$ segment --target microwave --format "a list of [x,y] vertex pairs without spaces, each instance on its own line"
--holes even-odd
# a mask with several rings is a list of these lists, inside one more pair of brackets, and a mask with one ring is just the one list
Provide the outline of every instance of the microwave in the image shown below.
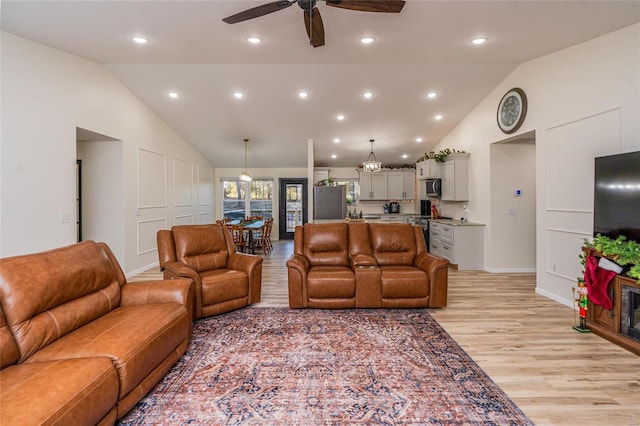
[[425,185],[426,185],[425,191],[425,195],[428,197],[439,197],[441,194],[441,179],[427,179],[424,184]]

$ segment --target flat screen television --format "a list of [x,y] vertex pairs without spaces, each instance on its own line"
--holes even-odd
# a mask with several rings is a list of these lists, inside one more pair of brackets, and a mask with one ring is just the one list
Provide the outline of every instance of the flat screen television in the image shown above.
[[615,239],[622,234],[629,240],[640,242],[640,151],[595,158],[594,223],[594,235],[599,234]]

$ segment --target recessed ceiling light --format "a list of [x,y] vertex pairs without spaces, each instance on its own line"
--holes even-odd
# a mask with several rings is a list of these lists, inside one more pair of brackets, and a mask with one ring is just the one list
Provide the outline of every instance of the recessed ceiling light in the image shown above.
[[252,36],[246,39],[249,43],[253,44],[257,44],[261,43],[262,39],[258,37]]
[[360,42],[363,44],[367,45],[373,43],[375,40],[375,38],[370,36],[366,36],[361,38],[360,37]]
[[426,97],[429,99],[435,99],[437,97],[437,93],[435,92],[431,92],[427,93]]
[[168,96],[173,99],[177,99],[179,96],[178,92],[172,91],[168,93]]
[[472,39],[471,43],[472,42],[475,45],[481,45],[487,42],[488,40],[488,38],[484,37],[479,37]]
[[299,97],[303,99],[308,97],[308,92],[304,91],[300,91],[298,94]]
[[443,119],[443,115],[439,114],[438,114],[434,116],[434,119],[440,121],[438,120],[442,120]]
[[336,116],[336,119],[340,121],[343,121],[345,118],[346,117],[342,114],[340,114]]
[[335,143],[339,143],[340,141],[340,139],[338,138],[336,138],[332,141]]
[[366,99],[371,99],[373,97],[373,93],[371,91],[367,91],[363,93],[363,97]]
[[402,154],[402,158],[404,159],[408,158],[408,154]]
[[244,95],[242,92],[238,91],[237,91],[233,93],[233,96],[237,99],[241,99],[245,96]]
[[416,137],[416,142],[419,143],[420,143],[424,140],[423,139],[422,137],[418,137],[417,139]]
[[337,155],[336,154],[332,154],[331,157],[332,159],[336,159],[337,157]]
[[146,38],[141,36],[135,36],[130,39],[134,42],[134,43],[142,45],[148,43],[149,41],[150,40]]

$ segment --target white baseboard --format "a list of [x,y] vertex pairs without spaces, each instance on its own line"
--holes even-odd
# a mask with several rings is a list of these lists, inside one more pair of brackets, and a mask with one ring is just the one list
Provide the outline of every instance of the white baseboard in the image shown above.
[[536,268],[485,268],[486,271],[492,273],[536,273]]
[[133,271],[131,271],[125,274],[125,277],[128,279],[132,277],[148,270],[152,268],[160,266],[159,265],[159,261],[155,262],[151,263],[153,264],[148,265]]
[[538,287],[536,287],[535,291],[536,293],[569,307],[573,308],[573,301],[565,298],[560,297],[557,295],[542,289]]

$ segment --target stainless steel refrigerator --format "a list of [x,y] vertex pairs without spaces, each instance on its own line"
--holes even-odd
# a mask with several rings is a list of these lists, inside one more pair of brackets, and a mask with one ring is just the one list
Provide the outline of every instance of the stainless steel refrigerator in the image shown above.
[[342,185],[336,186],[318,186],[314,187],[314,210],[313,215],[314,219],[345,219],[347,207],[346,200],[346,186]]

